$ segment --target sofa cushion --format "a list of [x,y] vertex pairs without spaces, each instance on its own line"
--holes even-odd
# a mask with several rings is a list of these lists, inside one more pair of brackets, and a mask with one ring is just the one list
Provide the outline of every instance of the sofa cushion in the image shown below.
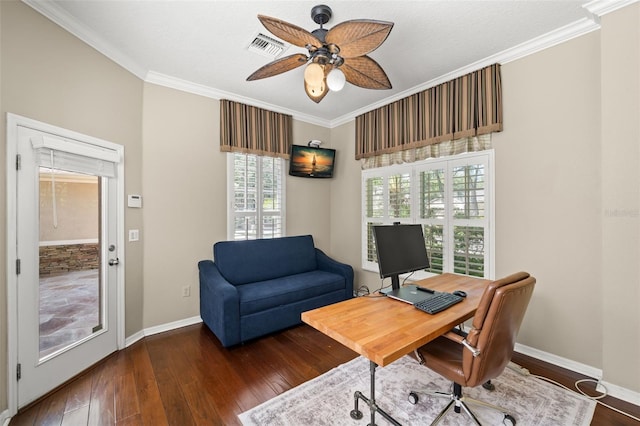
[[236,241],[225,241],[214,243],[214,261],[220,272],[231,284],[238,285],[277,278],[315,270],[317,266],[314,243],[311,235],[284,237],[280,238]]
[[278,306],[285,305],[345,288],[345,278],[339,275],[324,271],[317,270],[309,272],[288,276],[276,279],[258,282],[237,286],[240,302],[240,315],[242,316],[263,311]]

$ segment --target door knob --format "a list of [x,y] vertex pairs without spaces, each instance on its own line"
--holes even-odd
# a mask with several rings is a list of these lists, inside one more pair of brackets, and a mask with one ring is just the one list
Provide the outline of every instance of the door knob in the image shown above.
[[119,263],[119,259],[117,258],[113,259],[109,259],[108,264],[111,266],[118,265]]

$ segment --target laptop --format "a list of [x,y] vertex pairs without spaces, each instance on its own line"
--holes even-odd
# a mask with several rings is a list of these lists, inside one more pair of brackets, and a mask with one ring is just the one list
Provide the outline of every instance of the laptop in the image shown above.
[[434,296],[434,293],[430,293],[422,291],[417,290],[415,285],[411,285],[407,286],[401,287],[399,289],[386,292],[387,296],[394,299],[399,300],[406,303],[413,304],[417,303],[423,300],[428,299]]

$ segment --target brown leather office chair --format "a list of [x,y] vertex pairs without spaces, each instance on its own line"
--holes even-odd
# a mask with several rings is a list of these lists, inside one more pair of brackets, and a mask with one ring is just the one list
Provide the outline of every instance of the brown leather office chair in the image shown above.
[[[510,422],[515,426],[515,419],[500,407],[463,396],[462,387],[475,387],[499,376],[510,361],[514,348],[516,338],[535,285],[536,279],[525,272],[519,272],[493,282],[484,291],[470,329],[466,337],[451,331],[420,348],[419,352],[428,368],[453,382],[453,393],[433,392],[428,394],[452,399],[431,424],[436,425],[453,406],[458,414],[461,407],[477,425],[482,425],[466,404],[477,404],[496,409],[504,414],[504,423]],[[410,402],[417,403],[418,397],[416,392],[411,392],[409,398]]]

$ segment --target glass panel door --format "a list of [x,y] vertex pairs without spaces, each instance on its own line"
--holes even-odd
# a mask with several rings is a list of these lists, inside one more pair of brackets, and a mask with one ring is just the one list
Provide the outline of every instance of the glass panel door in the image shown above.
[[118,315],[119,258],[118,245],[123,241],[121,227],[118,221],[123,188],[115,166],[106,164],[103,153],[119,146],[102,141],[72,133],[65,137],[68,131],[57,128],[51,133],[17,125],[17,154],[21,160],[16,172],[16,294],[16,374],[19,378],[16,385],[17,407],[23,407],[117,350],[119,330]]
[[101,275],[100,235],[101,211],[100,207],[101,193],[100,177],[54,169],[39,167],[39,352],[39,357],[41,361],[75,345],[102,329],[102,297],[104,293]]

